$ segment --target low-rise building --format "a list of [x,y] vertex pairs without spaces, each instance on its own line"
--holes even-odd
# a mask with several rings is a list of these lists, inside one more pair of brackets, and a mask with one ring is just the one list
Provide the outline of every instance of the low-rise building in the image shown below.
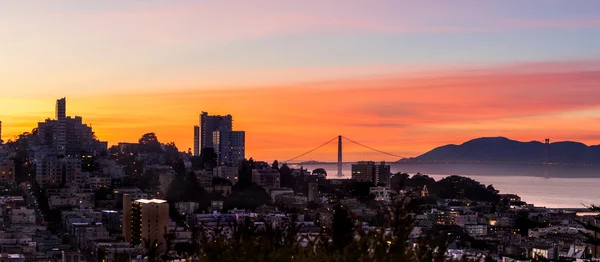
[[36,222],[36,218],[35,211],[34,209],[30,209],[23,207],[16,209],[11,209],[11,211],[10,220],[11,224],[35,224]]
[[8,158],[4,158],[0,157],[0,183],[14,183],[15,181],[15,168],[14,161]]
[[390,202],[390,195],[391,191],[390,188],[386,187],[372,187],[369,189],[369,193],[374,195],[376,201]]
[[280,188],[280,174],[278,170],[270,168],[265,168],[263,169],[253,169],[252,172],[252,182],[257,184],[266,189]]

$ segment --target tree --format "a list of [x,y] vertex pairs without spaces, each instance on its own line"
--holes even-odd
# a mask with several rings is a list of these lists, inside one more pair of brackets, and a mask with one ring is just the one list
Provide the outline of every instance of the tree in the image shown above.
[[[591,231],[593,233],[588,233],[582,232],[585,238],[585,242],[590,245],[593,246],[594,252],[597,252],[596,249],[600,244],[600,226],[598,226],[598,222],[600,219],[600,214],[594,217],[595,223],[587,223],[582,221],[576,220],[580,225],[581,225],[587,230]],[[596,213],[600,212],[600,206],[593,205],[589,207],[589,208],[591,212],[596,212]]]
[[235,191],[242,191],[246,188],[250,186],[252,183],[252,166],[253,162],[251,158],[250,160],[243,160],[239,168],[238,173],[238,182],[237,182],[232,190]]
[[148,260],[148,262],[157,262],[158,260],[159,247],[163,244],[161,243],[160,243],[155,239],[152,241],[148,239],[143,239],[144,248],[146,249],[146,256]]
[[147,133],[142,136],[138,141],[140,146],[139,147],[140,152],[149,153],[162,153],[162,150],[161,145],[158,139],[154,133]]
[[283,164],[279,169],[280,173],[280,183],[281,187],[289,188],[293,188],[295,184],[295,182],[294,178],[292,174],[292,171],[287,164]]
[[218,163],[217,162],[217,157],[218,157],[214,149],[215,148],[202,148],[201,151],[200,161],[200,165],[201,169],[211,169],[215,167],[217,167]]
[[350,244],[353,238],[355,226],[352,220],[351,220],[349,211],[342,205],[339,204],[334,207],[333,212],[332,228],[333,232],[332,237],[334,247],[339,250],[343,250],[346,246]]
[[312,172],[313,175],[324,176],[322,177],[327,177],[327,173],[325,169],[323,168],[316,168],[318,169],[314,169]]
[[279,162],[277,160],[273,160],[275,161],[272,163],[272,168],[278,170],[279,170]]
[[185,179],[185,187],[184,192],[182,198],[183,201],[200,201],[204,200],[204,197],[206,193],[203,187],[200,185],[194,172],[189,172]]
[[390,188],[393,190],[398,191],[402,189],[405,185],[408,179],[409,179],[409,174],[400,172],[395,174],[390,178]]
[[165,161],[167,165],[173,165],[180,160],[181,160],[180,153],[177,147],[174,142],[171,142],[164,145],[165,151]]
[[176,237],[175,232],[171,231],[170,232],[166,226],[165,225],[164,231],[165,229],[165,232],[163,236],[165,240],[165,247],[166,247],[163,254],[161,258],[163,260],[161,261],[166,261],[172,258],[169,256],[169,252],[172,250],[173,246],[173,243]]
[[[184,193],[185,187],[186,187],[185,178],[183,175],[175,175],[175,176],[173,180],[169,186],[167,191],[166,198],[170,203],[174,203],[182,201]],[[169,206],[173,206],[175,205],[171,205]]]

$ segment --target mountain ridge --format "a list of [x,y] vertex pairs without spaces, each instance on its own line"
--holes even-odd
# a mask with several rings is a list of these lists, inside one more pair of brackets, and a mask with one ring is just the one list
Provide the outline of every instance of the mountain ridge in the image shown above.
[[589,146],[581,142],[569,141],[562,141],[550,143],[548,158],[546,155],[546,146],[544,143],[537,141],[524,142],[510,139],[505,137],[481,137],[464,142],[461,144],[450,144],[437,147],[417,157],[401,159],[399,162],[484,162],[489,161],[494,162],[521,162],[542,163],[546,162],[557,163],[588,164],[600,164],[600,145],[593,145]]

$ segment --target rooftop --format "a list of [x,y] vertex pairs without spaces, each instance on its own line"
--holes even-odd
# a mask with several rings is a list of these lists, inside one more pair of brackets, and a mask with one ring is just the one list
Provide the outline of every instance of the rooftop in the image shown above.
[[138,199],[140,200],[135,200],[134,202],[146,204],[151,203],[159,204],[168,202],[166,200],[156,199]]

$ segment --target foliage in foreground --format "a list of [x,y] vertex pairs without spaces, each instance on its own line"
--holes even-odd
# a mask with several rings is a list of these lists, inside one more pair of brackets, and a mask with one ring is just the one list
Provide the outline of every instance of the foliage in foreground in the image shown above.
[[447,248],[447,240],[444,236],[432,234],[411,241],[410,235],[413,229],[413,218],[406,210],[404,200],[389,210],[391,231],[386,234],[383,228],[365,233],[360,226],[356,226],[348,211],[339,204],[334,210],[333,224],[331,228],[324,228],[312,238],[308,238],[301,227],[292,222],[280,228],[275,228],[268,226],[263,229],[256,229],[252,223],[244,223],[227,225],[234,231],[229,238],[222,233],[223,227],[210,230],[201,230],[199,248],[198,253],[201,261],[238,261],[242,259],[246,261],[394,261],[415,261],[419,262],[444,261]]

